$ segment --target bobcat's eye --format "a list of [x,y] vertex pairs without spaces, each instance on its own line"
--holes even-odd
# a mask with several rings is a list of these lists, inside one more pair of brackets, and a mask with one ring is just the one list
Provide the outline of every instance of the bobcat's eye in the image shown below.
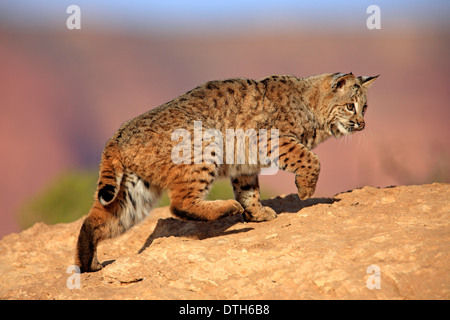
[[366,111],[367,107],[367,105],[364,105],[362,109],[362,115],[364,115]]
[[347,110],[352,111],[353,111],[355,107],[354,104],[355,103],[351,103],[346,105],[347,109]]

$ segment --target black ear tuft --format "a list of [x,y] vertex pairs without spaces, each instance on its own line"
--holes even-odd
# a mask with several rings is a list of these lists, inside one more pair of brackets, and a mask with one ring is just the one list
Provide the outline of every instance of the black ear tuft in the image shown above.
[[111,185],[105,185],[105,186],[101,188],[98,192],[98,198],[101,204],[102,203],[104,205],[108,204],[114,199],[115,193],[115,187]]
[[380,75],[376,75],[378,76],[361,76],[357,78],[359,84],[366,88],[366,89],[370,87],[372,84]]

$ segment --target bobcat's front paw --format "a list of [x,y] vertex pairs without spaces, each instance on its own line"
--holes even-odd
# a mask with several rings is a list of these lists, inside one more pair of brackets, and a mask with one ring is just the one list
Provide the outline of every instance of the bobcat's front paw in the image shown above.
[[314,194],[315,188],[307,188],[303,187],[300,189],[298,189],[298,195],[301,200],[306,200],[308,199]]
[[317,179],[316,179],[312,181],[305,181],[307,180],[297,176],[296,179],[296,185],[298,189],[298,195],[301,200],[305,200],[309,198],[314,194],[316,186]]
[[277,216],[276,212],[272,209],[268,207],[262,206],[259,210],[250,212],[246,210],[243,215],[245,221],[248,222],[256,222],[269,221],[275,219]]

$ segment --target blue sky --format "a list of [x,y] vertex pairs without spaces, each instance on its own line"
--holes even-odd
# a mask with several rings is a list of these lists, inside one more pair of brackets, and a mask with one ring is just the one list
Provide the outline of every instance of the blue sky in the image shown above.
[[65,24],[67,17],[66,8],[73,3],[81,7],[82,27],[86,27],[136,32],[183,32],[195,30],[199,31],[229,31],[239,29],[255,29],[311,28],[333,29],[340,28],[356,28],[364,23],[368,16],[365,9],[373,3],[381,8],[382,27],[394,27],[406,24],[419,28],[440,25],[449,25],[450,0],[418,1],[355,0],[349,1],[335,0],[323,1],[264,0],[254,1],[232,0],[168,0],[162,1],[74,0],[40,0],[13,0],[0,2],[0,24],[19,26],[55,28]]

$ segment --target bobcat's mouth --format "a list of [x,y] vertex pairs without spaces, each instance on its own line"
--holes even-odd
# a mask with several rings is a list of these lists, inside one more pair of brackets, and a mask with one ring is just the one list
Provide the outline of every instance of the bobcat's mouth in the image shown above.
[[346,135],[352,134],[354,132],[359,130],[353,126],[354,125],[348,124],[346,125],[339,121],[338,120],[331,128],[331,133],[334,137],[338,138],[343,136]]
[[352,130],[353,132],[352,128],[348,128],[348,126],[346,126],[340,122],[338,122],[336,128],[337,126],[337,131],[335,135],[335,136],[339,136],[349,134]]

